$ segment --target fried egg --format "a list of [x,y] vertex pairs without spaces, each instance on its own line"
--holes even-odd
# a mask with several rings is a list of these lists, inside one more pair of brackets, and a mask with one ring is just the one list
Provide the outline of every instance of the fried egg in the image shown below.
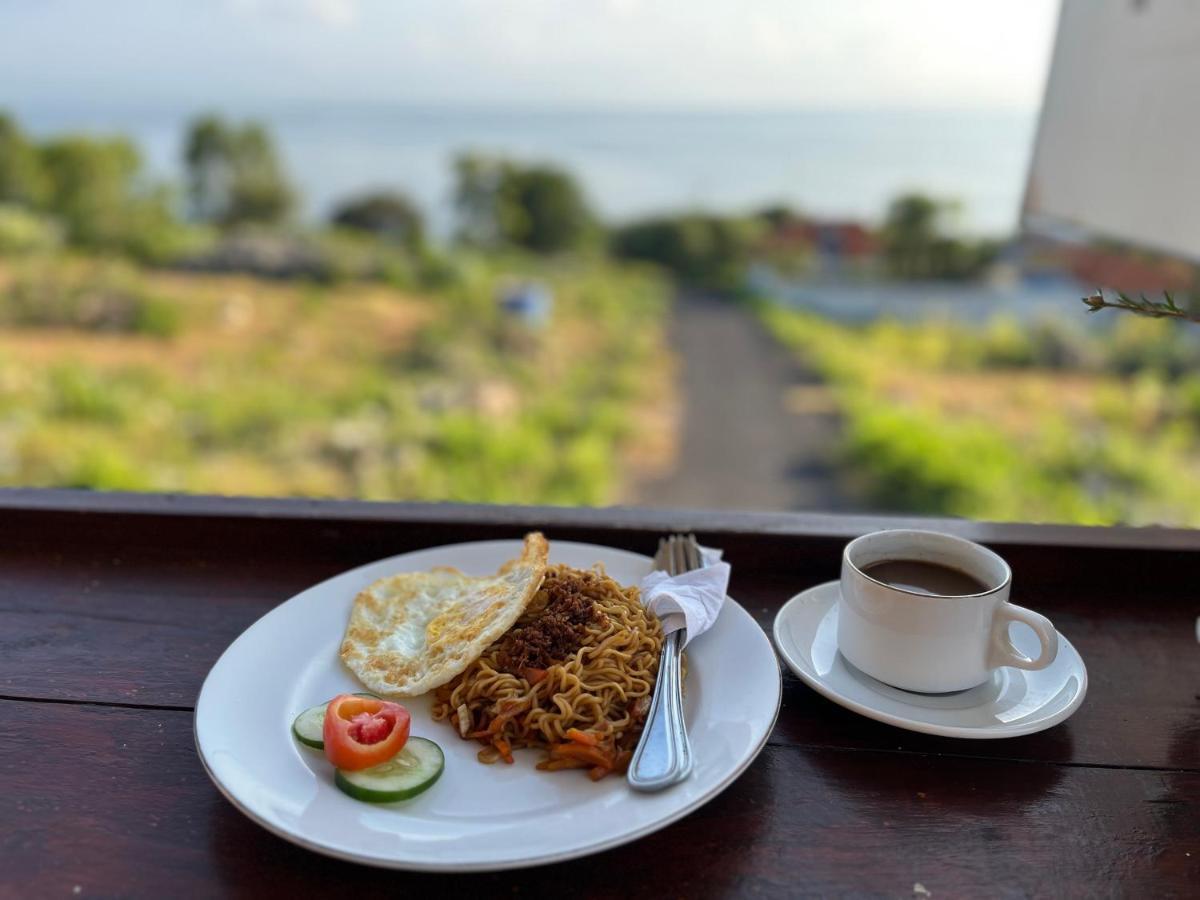
[[380,579],[359,593],[355,599],[340,652],[341,658],[367,688],[382,695],[418,696],[453,679],[514,624],[541,585],[547,564],[548,543],[540,532],[526,535],[521,556],[504,564],[495,576],[472,577],[452,568],[438,568],[425,572],[403,573]]

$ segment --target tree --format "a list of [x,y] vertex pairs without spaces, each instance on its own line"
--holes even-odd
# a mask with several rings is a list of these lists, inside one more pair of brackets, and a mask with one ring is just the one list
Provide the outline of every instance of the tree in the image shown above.
[[946,220],[958,211],[958,205],[952,201],[940,200],[919,194],[908,194],[898,197],[890,204],[883,231],[885,255],[892,276],[905,279],[961,279],[975,277],[995,258],[999,248],[994,242],[966,240],[949,234]]
[[504,159],[468,154],[458,158],[455,163],[456,182],[455,201],[459,222],[459,237],[466,243],[485,247],[518,246],[540,253],[550,254],[580,247],[595,233],[596,221],[581,189],[570,174],[552,166],[538,165],[526,166]]
[[928,196],[916,194],[907,194],[894,199],[889,207],[884,226],[885,255],[892,274],[902,278],[930,277],[932,246],[939,237],[939,226],[940,204]]
[[295,195],[287,181],[270,136],[260,124],[252,123],[234,126],[215,116],[205,116],[193,122],[189,128],[184,155],[188,178],[188,191],[191,215],[197,220],[227,227],[250,223],[277,224],[287,219],[295,203]]
[[791,207],[783,204],[773,204],[759,210],[755,215],[769,226],[771,230],[778,230],[803,224],[804,220],[803,215]]
[[37,149],[21,131],[15,121],[6,115],[0,113],[0,204],[7,203],[36,207],[44,204],[49,185]]
[[699,214],[653,218],[635,222],[617,229],[612,235],[612,251],[621,258],[654,262],[666,268],[684,282],[721,289],[733,288],[741,277],[761,228],[761,221],[756,221]]
[[416,205],[406,196],[397,192],[383,191],[369,194],[350,200],[338,208],[331,217],[331,222],[337,226],[371,233],[414,248],[422,245],[424,232],[422,215]]
[[540,253],[553,253],[577,247],[584,243],[594,226],[594,218],[577,184],[568,173],[550,167],[538,166],[519,170],[512,176],[509,186],[515,206],[523,212],[519,231],[512,236],[514,242]]
[[125,138],[100,139],[73,136],[53,140],[43,145],[39,155],[47,183],[45,208],[61,221],[69,242],[83,247],[128,249],[158,229],[170,226],[172,220],[166,193],[143,185],[140,178],[141,160],[135,147]]
[[501,183],[509,164],[498,160],[473,154],[464,154],[454,160],[455,184],[454,202],[458,221],[458,238],[469,245],[483,247],[500,245],[507,230],[500,220],[510,212],[502,201]]
[[187,189],[191,216],[198,221],[217,222],[225,215],[229,202],[231,169],[229,162],[231,151],[231,140],[224,122],[215,117],[207,116],[194,121],[189,128],[184,154],[187,173]]

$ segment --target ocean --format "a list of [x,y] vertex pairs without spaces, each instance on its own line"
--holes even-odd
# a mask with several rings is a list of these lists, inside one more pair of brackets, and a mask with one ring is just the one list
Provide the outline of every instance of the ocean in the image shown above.
[[[435,231],[446,233],[452,225],[451,160],[466,150],[504,153],[520,159],[554,162],[576,173],[597,210],[610,222],[682,208],[729,212],[785,202],[813,215],[879,221],[890,198],[904,190],[920,190],[960,201],[959,225],[970,233],[1004,235],[1015,229],[1036,123],[1034,112],[822,111],[784,112],[617,112],[421,109],[328,106],[265,111],[255,116],[272,128],[290,175],[302,193],[306,219],[321,218],[343,198],[372,188],[398,188],[410,194],[424,209]],[[155,176],[179,181],[182,134],[191,112],[172,109],[107,110],[81,106],[77,109],[13,109],[23,126],[40,136],[68,131],[121,132],[136,140]]]

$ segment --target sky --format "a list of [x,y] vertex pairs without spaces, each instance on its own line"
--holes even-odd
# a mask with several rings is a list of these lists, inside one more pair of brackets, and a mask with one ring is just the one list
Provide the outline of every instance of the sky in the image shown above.
[[339,103],[474,107],[759,110],[822,109],[929,109],[1034,110],[1040,102],[1058,8],[1057,0],[103,0],[0,0],[0,108],[24,109],[85,104],[134,108],[188,107],[233,110],[335,102]]

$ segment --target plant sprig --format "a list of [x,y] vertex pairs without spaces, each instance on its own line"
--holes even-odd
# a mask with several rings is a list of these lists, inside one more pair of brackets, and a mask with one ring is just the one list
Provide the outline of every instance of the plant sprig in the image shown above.
[[1094,313],[1104,309],[1121,309],[1152,318],[1170,318],[1181,319],[1193,322],[1200,322],[1200,313],[1178,306],[1171,292],[1163,291],[1163,300],[1152,300],[1141,294],[1134,298],[1123,292],[1116,292],[1115,299],[1106,298],[1102,292],[1098,290],[1093,294],[1081,300],[1088,308],[1088,313]]

